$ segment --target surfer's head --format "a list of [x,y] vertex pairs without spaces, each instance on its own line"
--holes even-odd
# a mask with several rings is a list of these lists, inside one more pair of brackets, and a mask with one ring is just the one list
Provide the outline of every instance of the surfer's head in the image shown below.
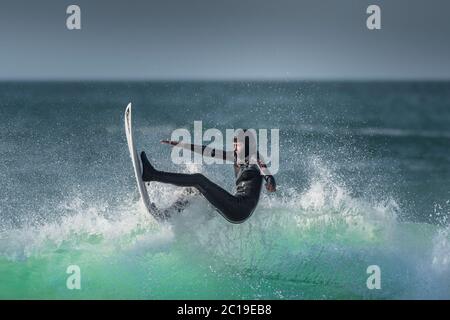
[[234,140],[234,150],[236,157],[238,163],[248,163],[250,159],[256,159],[257,152],[256,145],[256,138],[254,133],[252,132],[253,130],[244,129],[236,130]]

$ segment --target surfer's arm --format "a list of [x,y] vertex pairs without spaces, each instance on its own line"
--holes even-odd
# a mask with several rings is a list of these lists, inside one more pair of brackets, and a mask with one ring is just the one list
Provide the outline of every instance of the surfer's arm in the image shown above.
[[261,173],[263,175],[264,179],[266,182],[265,186],[268,192],[275,192],[276,190],[276,183],[274,178],[260,154],[258,151],[257,158],[257,163]]
[[161,143],[168,144],[172,146],[176,146],[202,155],[214,158],[221,158],[225,161],[234,161],[234,151],[226,151],[209,147],[204,145],[198,145],[180,142],[168,140],[162,140]]

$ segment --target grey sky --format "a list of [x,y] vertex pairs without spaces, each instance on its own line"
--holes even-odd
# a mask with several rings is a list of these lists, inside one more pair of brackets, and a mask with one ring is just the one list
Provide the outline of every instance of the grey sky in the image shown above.
[[[129,0],[125,1],[99,0],[39,0],[0,0],[0,79],[251,79],[431,79],[450,79],[450,1],[446,0],[370,0]],[[82,9],[82,31],[68,31],[65,26],[66,6],[77,3]],[[366,9],[369,4],[378,4],[382,10],[382,30],[370,31],[366,28]]]

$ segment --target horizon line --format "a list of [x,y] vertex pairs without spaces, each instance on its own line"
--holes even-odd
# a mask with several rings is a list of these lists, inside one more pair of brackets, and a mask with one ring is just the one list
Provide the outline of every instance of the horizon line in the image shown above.
[[363,78],[359,77],[351,78],[284,78],[212,78],[205,77],[200,78],[176,78],[172,77],[164,78],[101,78],[92,78],[86,77],[88,78],[0,78],[0,82],[449,82],[450,78],[443,78],[439,77],[433,78],[428,77],[420,78],[398,78],[388,77],[384,78],[380,77],[372,78]]

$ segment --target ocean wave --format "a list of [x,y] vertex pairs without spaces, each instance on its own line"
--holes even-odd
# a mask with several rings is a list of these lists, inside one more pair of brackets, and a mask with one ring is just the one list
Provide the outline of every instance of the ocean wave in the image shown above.
[[[53,222],[4,231],[1,236],[0,249],[0,269],[5,270],[0,277],[10,277],[13,269],[29,272],[29,266],[33,266],[33,273],[25,284],[8,281],[19,296],[30,286],[38,287],[35,292],[45,295],[53,285],[40,282],[42,274],[63,273],[68,263],[77,263],[96,270],[89,278],[99,279],[98,287],[91,288],[89,297],[108,297],[158,298],[171,297],[264,298],[385,298],[450,297],[450,288],[442,279],[450,275],[449,265],[450,253],[448,227],[398,222],[397,218],[400,208],[394,199],[367,200],[353,197],[326,166],[314,158],[310,166],[314,169],[309,187],[301,191],[281,185],[278,196],[263,194],[259,207],[248,221],[240,225],[228,224],[201,196],[193,197],[188,208],[167,223],[159,224],[146,212],[142,204],[130,194],[130,200],[116,207],[110,207],[107,202],[87,202],[79,195],[74,194],[52,210],[60,213]],[[169,206],[180,194],[178,188],[154,183],[150,191],[151,198],[161,207]],[[379,265],[383,273],[383,291],[370,291],[365,286],[367,266]],[[125,291],[112,295],[104,289],[112,286],[111,281],[117,273],[133,275],[132,285],[123,283]],[[69,292],[64,291],[57,296],[68,296]],[[141,286],[153,288],[146,291]],[[40,274],[35,280],[33,274]]]
[[291,125],[290,129],[302,132],[306,132],[320,134],[330,134],[348,136],[370,136],[399,137],[413,137],[446,139],[450,138],[450,131],[434,130],[415,130],[384,127],[365,127],[361,128],[335,127],[329,127],[317,125],[299,125],[293,128]]

